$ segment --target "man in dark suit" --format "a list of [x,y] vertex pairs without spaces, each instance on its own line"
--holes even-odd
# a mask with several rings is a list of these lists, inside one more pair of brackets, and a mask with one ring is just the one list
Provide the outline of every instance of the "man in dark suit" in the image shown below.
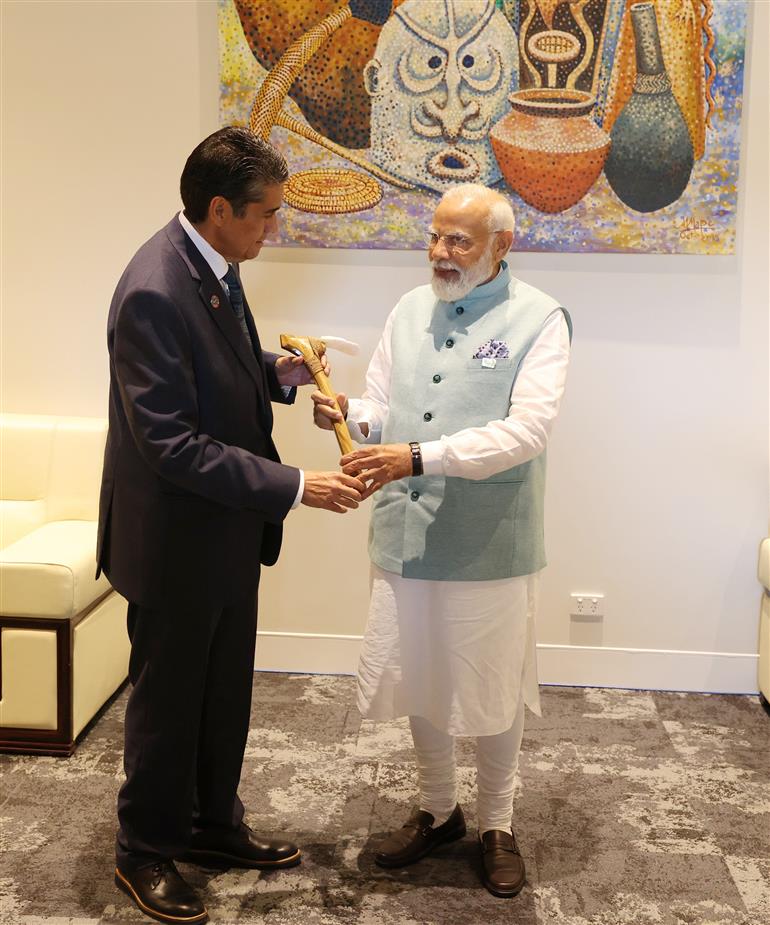
[[120,279],[109,311],[110,419],[101,490],[98,561],[115,588],[128,599],[131,689],[125,721],[125,782],[119,792],[116,883],[145,913],[161,921],[195,923],[208,919],[204,905],[174,867],[174,858],[271,870],[300,863],[300,850],[285,839],[259,837],[243,823],[244,809],[237,792],[250,715],[260,564],[273,565],[279,554],[283,518],[299,503],[338,512],[357,507],[364,487],[358,479],[335,472],[304,472],[281,463],[272,439],[271,401],[292,403],[297,387],[312,381],[300,358],[264,353],[240,284],[238,262],[257,257],[265,237],[275,230],[287,170],[282,155],[244,129],[225,128],[204,139],[189,156],[180,181],[184,210],[140,248]]

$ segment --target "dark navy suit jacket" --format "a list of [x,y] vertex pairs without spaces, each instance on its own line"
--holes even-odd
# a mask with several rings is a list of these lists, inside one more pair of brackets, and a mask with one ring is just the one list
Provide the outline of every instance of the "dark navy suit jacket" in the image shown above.
[[274,564],[280,549],[283,520],[297,495],[300,478],[298,469],[281,464],[271,436],[273,419],[270,400],[292,403],[294,392],[286,398],[275,376],[275,354],[263,354],[248,304],[245,311],[255,348],[249,346],[218,280],[176,217],[137,251],[118,284],[109,312],[110,397],[109,424],[101,490],[97,560],[115,588],[130,601],[150,607],[174,601],[220,607],[243,600],[257,589],[260,564]]

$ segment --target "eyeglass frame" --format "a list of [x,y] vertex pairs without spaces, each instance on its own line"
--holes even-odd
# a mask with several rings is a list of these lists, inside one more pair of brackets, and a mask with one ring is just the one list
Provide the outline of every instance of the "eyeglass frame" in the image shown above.
[[[439,234],[433,231],[425,231],[422,238],[429,248],[435,248],[443,238],[448,253],[458,253],[463,254],[467,253],[471,250],[475,243],[474,239],[465,235],[449,234]],[[495,229],[486,233],[487,237],[493,234],[499,233],[506,229]],[[460,239],[455,243],[449,243],[452,238]],[[462,242],[468,242],[464,245]]]

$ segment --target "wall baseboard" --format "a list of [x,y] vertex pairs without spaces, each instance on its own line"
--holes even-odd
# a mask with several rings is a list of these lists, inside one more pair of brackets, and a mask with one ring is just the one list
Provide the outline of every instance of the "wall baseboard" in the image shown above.
[[[751,694],[757,693],[757,654],[620,648],[538,644],[538,664],[541,684],[550,685],[612,687],[620,688]],[[258,633],[256,670],[296,673],[355,674],[362,636],[263,631]]]
[[300,673],[336,674],[352,675],[356,673],[362,636],[356,635],[337,635],[264,631],[258,631],[255,670]]
[[542,684],[556,684],[568,686],[588,686],[659,690],[752,694],[758,692],[757,678],[758,654],[575,646],[539,644],[537,648],[539,676]]

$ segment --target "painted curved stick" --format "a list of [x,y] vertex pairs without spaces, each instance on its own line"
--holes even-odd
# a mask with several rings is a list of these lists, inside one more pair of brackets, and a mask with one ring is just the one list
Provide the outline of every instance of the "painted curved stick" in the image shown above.
[[257,93],[250,116],[250,127],[253,134],[267,141],[278,114],[292,85],[310,59],[342,25],[353,16],[350,6],[346,5],[325,18],[322,22],[312,28],[289,46],[266,77]]
[[333,152],[353,164],[362,168],[375,177],[397,187],[404,189],[414,189],[414,184],[407,182],[370,162],[356,153],[334,142],[330,139],[322,135],[310,126],[303,123],[282,110],[277,113],[275,124]]
[[[326,351],[326,345],[324,341],[314,337],[301,337],[289,334],[280,334],[281,347],[294,353],[302,355],[306,366],[313,377],[320,391],[325,395],[333,399],[336,410],[341,410],[336,400],[336,394],[332,388],[328,377],[324,374],[321,358]],[[333,424],[340,450],[344,456],[353,450],[353,444],[346,422],[342,420]]]

